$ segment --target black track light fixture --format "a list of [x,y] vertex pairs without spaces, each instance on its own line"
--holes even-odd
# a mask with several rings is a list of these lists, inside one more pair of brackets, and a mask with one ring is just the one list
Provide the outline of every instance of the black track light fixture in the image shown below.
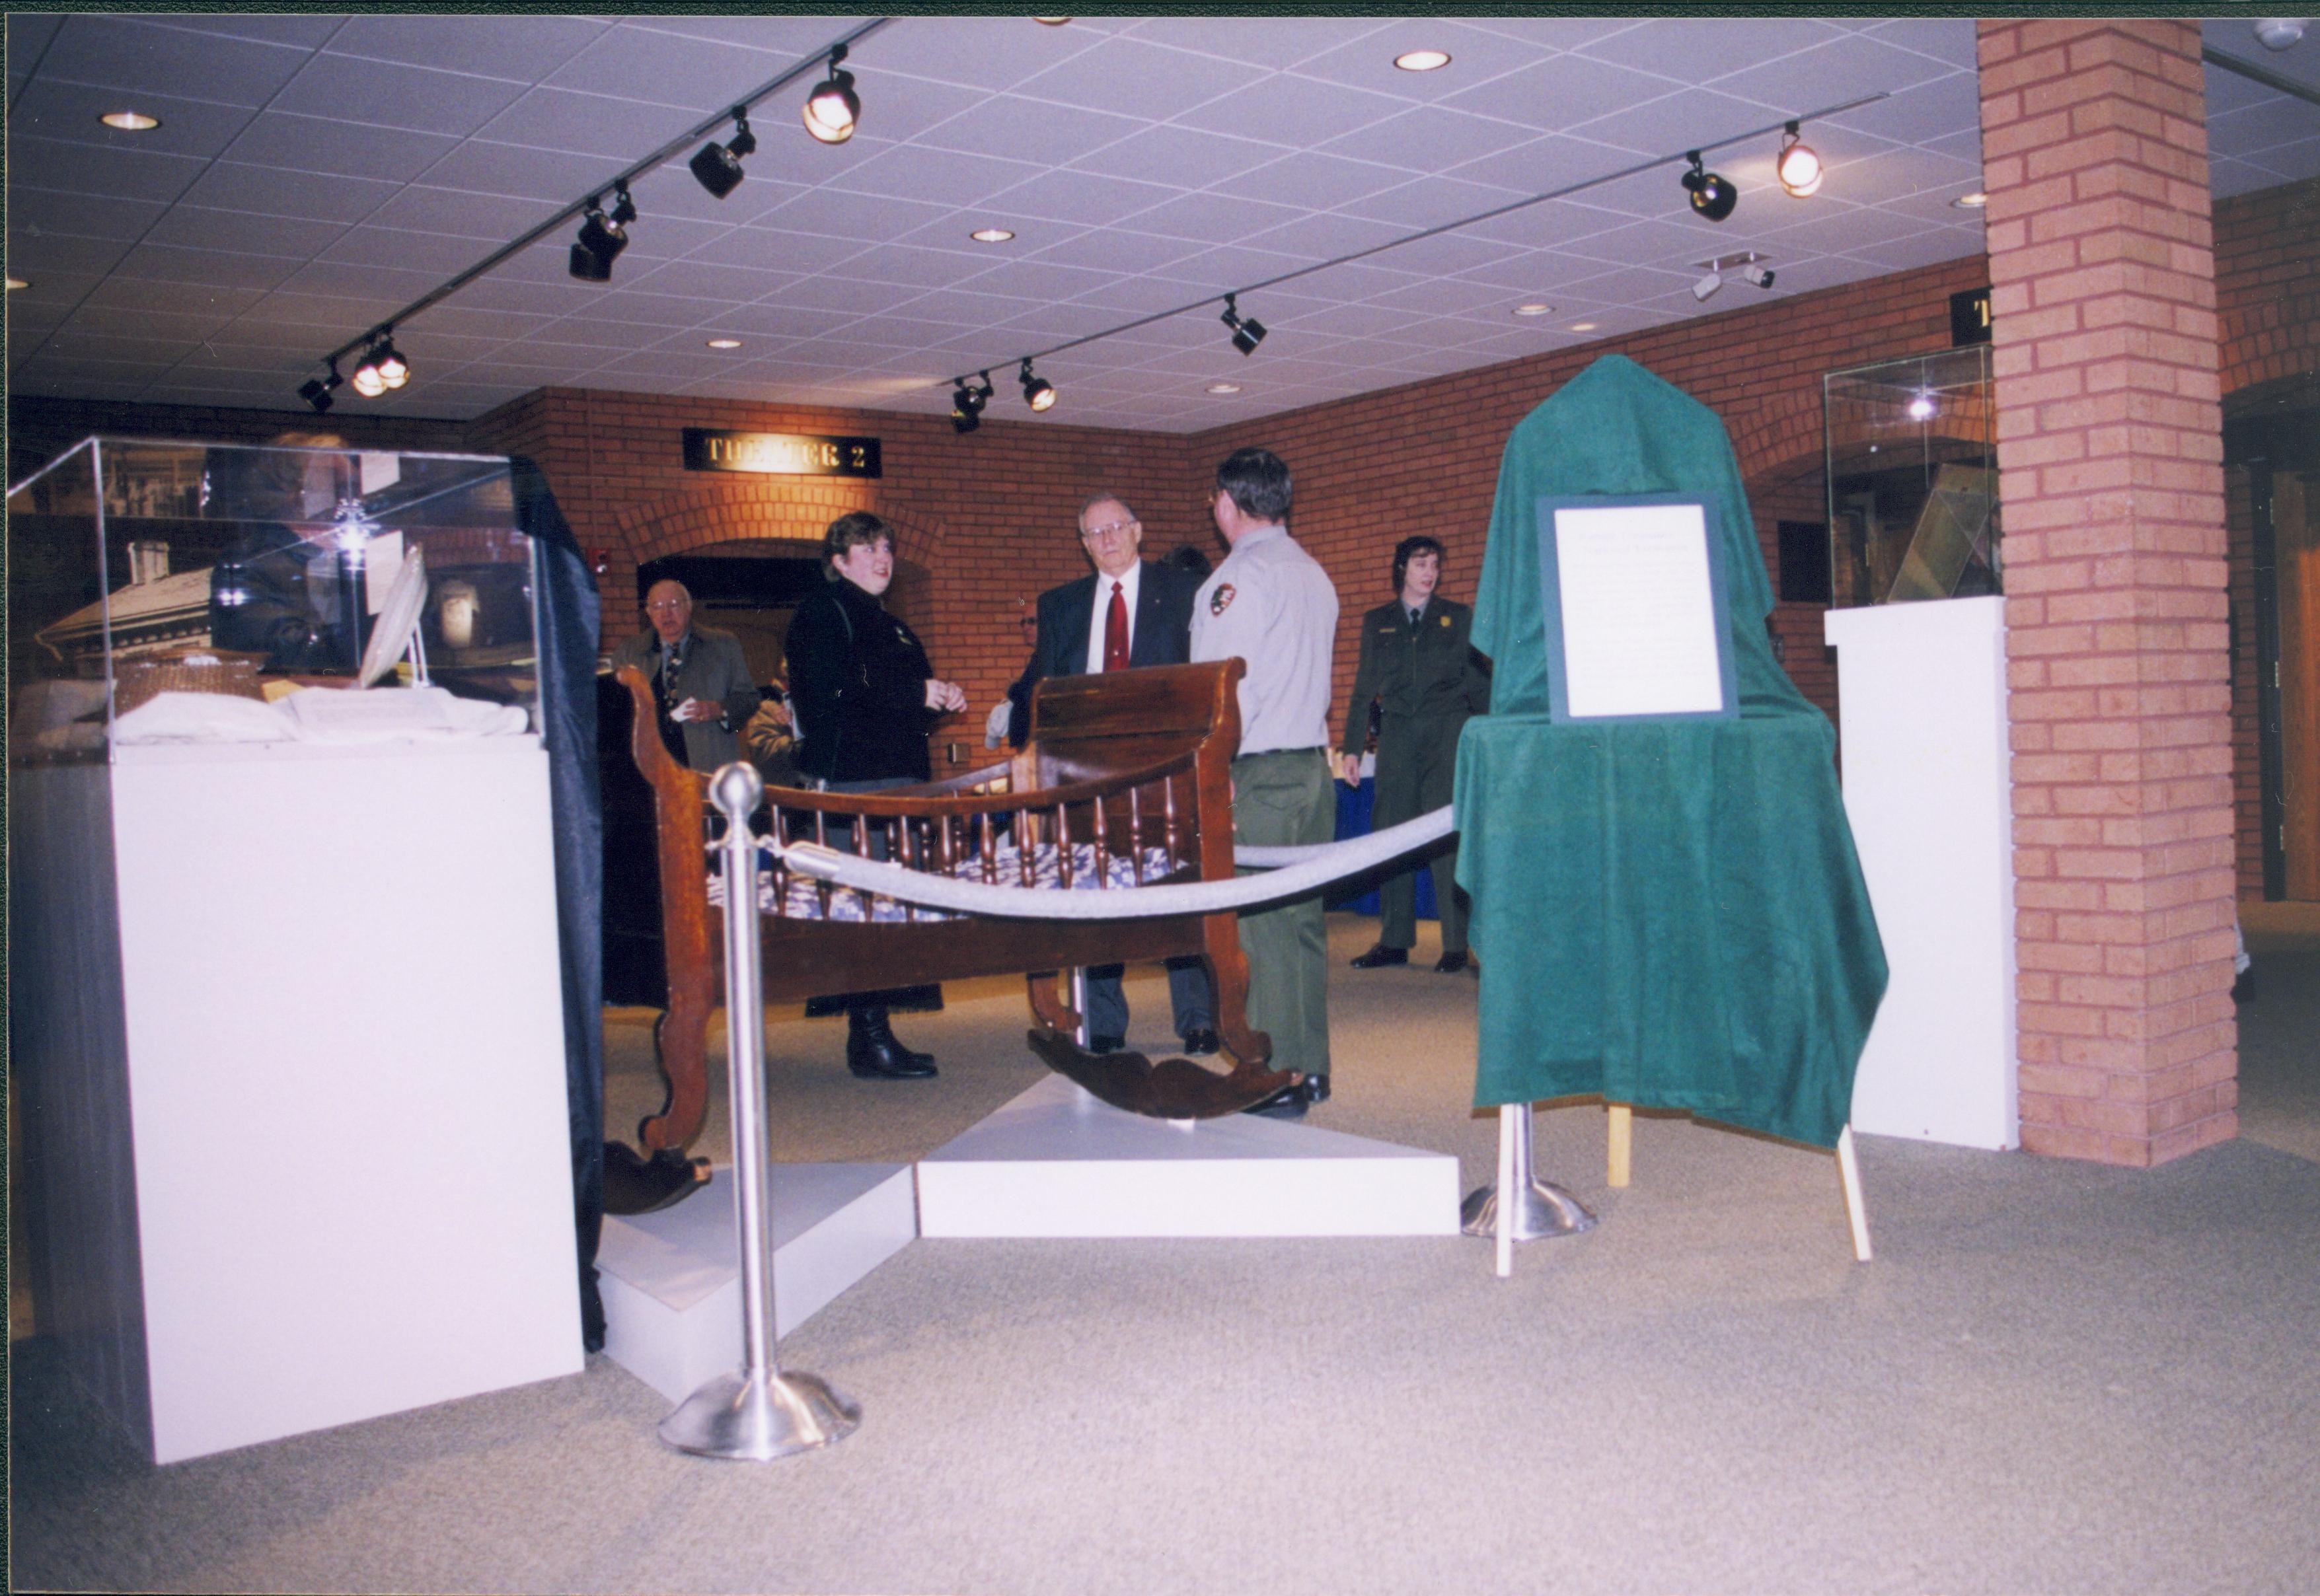
[[334,404],[332,391],[342,385],[345,380],[338,371],[336,360],[331,360],[326,376],[311,379],[298,389],[299,396],[306,401],[317,415],[326,413]]
[[1225,297],[1226,307],[1219,319],[1231,331],[1231,340],[1236,348],[1245,356],[1253,353],[1267,334],[1267,329],[1253,317],[1244,318],[1237,312],[1235,294],[1228,293]]
[[609,216],[601,207],[601,196],[592,196],[585,210],[583,227],[569,253],[569,274],[577,280],[603,283],[610,280],[613,262],[629,243],[624,229],[639,214],[625,183],[616,185],[616,202]]
[[1057,392],[1051,383],[1034,374],[1031,359],[1025,356],[1020,365],[1019,375],[1026,404],[1035,412],[1043,412],[1052,408],[1057,400]]
[[1688,192],[1692,211],[1705,220],[1720,223],[1732,213],[1736,204],[1736,190],[1729,180],[1718,174],[1704,170],[1701,151],[1692,150],[1685,154],[1690,168],[1681,178],[1681,186]]
[[853,136],[860,113],[860,101],[854,89],[854,76],[839,68],[847,54],[845,46],[838,45],[830,52],[829,75],[812,91],[802,109],[803,126],[815,140],[829,144],[843,143]]
[[979,427],[983,412],[995,391],[986,370],[980,374],[979,385],[970,386],[964,377],[956,382],[951,416],[956,432],[962,435],[974,431]]
[[722,199],[742,182],[745,175],[740,160],[755,152],[758,145],[747,122],[747,107],[736,105],[732,112],[736,132],[725,145],[712,141],[705,144],[689,161],[690,170],[703,188],[713,197]]

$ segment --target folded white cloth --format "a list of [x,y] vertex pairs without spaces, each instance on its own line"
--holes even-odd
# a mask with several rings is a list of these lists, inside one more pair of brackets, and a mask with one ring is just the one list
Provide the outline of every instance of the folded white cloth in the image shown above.
[[298,728],[278,706],[257,699],[225,694],[161,691],[134,709],[115,717],[112,735],[116,744],[194,744],[285,742],[298,740]]

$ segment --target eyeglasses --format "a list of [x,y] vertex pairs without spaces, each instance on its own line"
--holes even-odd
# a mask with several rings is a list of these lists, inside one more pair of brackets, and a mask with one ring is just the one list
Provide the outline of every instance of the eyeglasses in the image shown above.
[[1098,527],[1084,529],[1081,535],[1083,540],[1092,542],[1128,533],[1139,527],[1140,521],[1131,518],[1107,524]]

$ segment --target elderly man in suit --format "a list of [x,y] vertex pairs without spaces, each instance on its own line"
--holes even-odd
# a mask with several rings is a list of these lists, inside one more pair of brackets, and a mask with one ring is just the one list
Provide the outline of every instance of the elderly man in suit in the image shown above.
[[694,771],[710,771],[743,757],[739,734],[757,712],[762,695],[749,671],[739,639],[724,630],[693,624],[693,599],[682,582],[668,579],[653,584],[645,600],[649,627],[621,645],[612,655],[612,666],[635,665],[655,682],[659,733],[673,756]]
[[[1169,564],[1141,560],[1142,526],[1121,495],[1107,491],[1090,496],[1077,517],[1082,547],[1095,569],[1091,574],[1046,591],[1038,600],[1036,639],[1031,661],[1011,691],[1010,740],[1020,747],[1028,735],[1030,692],[1044,678],[1188,663],[1191,608],[1200,580]],[[1219,1050],[1207,972],[1197,958],[1170,960],[1169,977],[1176,1032],[1188,1056],[1212,1054]],[[1090,969],[1085,984],[1090,1048],[1100,1054],[1124,1047],[1128,1016],[1118,965]]]

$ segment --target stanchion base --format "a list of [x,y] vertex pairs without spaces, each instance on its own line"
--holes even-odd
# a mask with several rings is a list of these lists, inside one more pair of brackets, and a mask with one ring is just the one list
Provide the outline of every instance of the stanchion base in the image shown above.
[[[1578,1234],[1595,1227],[1597,1218],[1567,1191],[1554,1184],[1533,1178],[1526,1184],[1511,1231],[1512,1240],[1523,1241]],[[1461,1231],[1465,1235],[1492,1240],[1497,1234],[1497,1192],[1494,1185],[1485,1185],[1470,1193],[1461,1205]]]
[[755,1379],[745,1371],[733,1371],[710,1379],[663,1420],[657,1429],[661,1440],[673,1448],[699,1456],[735,1460],[769,1460],[827,1446],[851,1433],[860,1424],[861,1408],[813,1375],[769,1373]]

